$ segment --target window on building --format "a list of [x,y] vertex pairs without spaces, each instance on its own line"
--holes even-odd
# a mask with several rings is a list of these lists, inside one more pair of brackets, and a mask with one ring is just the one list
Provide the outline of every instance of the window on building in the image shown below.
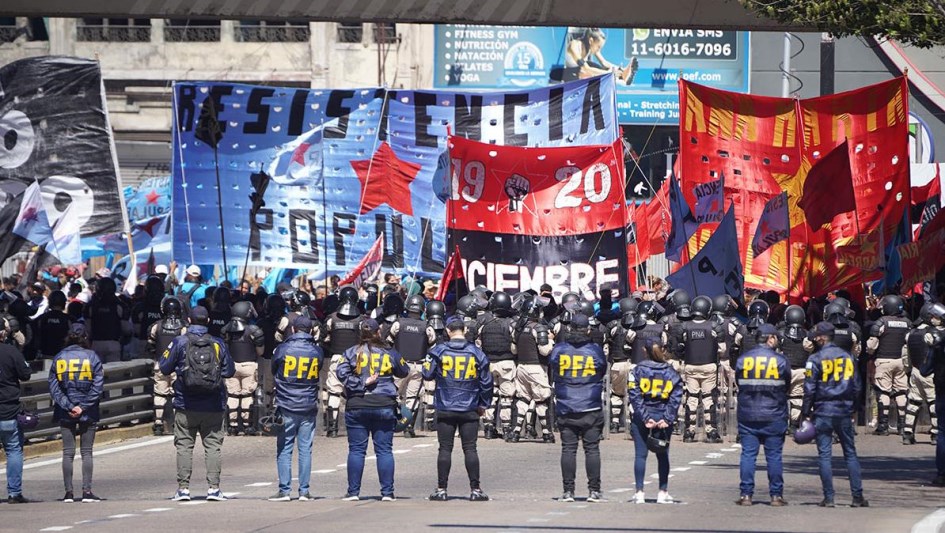
[[375,23],[373,26],[373,34],[374,42],[380,44],[389,44],[397,42],[398,38],[395,23]]
[[337,30],[338,34],[337,37],[339,43],[361,43],[363,38],[363,24],[359,23],[343,23],[338,23]]
[[45,19],[41,18],[32,18],[26,19],[26,25],[19,25],[15,17],[0,17],[0,43],[12,42],[21,37],[28,41],[48,41],[48,35],[45,24]]
[[149,19],[103,18],[83,18],[78,21],[77,28],[77,40],[91,42],[149,42],[151,35],[151,23]]
[[235,39],[239,42],[307,42],[311,36],[308,22],[303,20],[270,21],[252,20],[239,21],[235,29]]
[[165,42],[218,42],[221,38],[220,20],[167,19],[165,22],[164,33]]

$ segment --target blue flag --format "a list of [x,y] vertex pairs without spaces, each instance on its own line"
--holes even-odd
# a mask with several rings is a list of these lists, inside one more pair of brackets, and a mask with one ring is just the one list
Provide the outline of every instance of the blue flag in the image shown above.
[[711,182],[699,184],[693,190],[696,199],[695,208],[695,220],[700,223],[716,223],[720,222],[724,214],[724,175],[721,175],[719,179]]
[[790,228],[787,193],[784,192],[770,199],[766,204],[760,217],[752,243],[753,256],[757,257],[776,243],[789,238]]
[[665,255],[670,260],[680,262],[681,251],[698,227],[698,223],[693,216],[689,206],[682,194],[679,184],[675,176],[671,176],[669,199],[671,218],[671,230],[666,242]]
[[718,227],[700,251],[693,257],[691,261],[665,279],[675,289],[682,289],[693,295],[703,295],[711,297],[726,294],[737,300],[743,299],[744,276],[737,239],[734,210],[733,206],[730,206]]

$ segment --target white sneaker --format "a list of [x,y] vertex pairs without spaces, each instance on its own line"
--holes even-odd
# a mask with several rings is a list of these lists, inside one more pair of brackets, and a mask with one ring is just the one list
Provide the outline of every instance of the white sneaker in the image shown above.
[[393,502],[397,501],[395,496],[392,494],[390,495],[386,495],[381,498],[382,503],[383,502]]
[[634,494],[633,499],[633,503],[638,504],[644,504],[645,502],[645,498],[644,491],[638,491]]
[[342,501],[359,501],[359,495],[355,494],[346,494],[342,499]]
[[228,497],[224,494],[220,488],[209,488],[207,494],[207,501],[216,501],[220,502],[227,501]]
[[661,491],[658,493],[657,502],[659,504],[671,504],[675,503],[673,497],[666,491]]
[[174,496],[170,499],[176,501],[191,501],[191,495],[189,489],[178,489]]

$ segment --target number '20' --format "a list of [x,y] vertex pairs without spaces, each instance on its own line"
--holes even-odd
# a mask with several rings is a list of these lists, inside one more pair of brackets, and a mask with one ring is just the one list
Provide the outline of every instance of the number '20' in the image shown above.
[[[574,166],[564,167],[557,170],[555,174],[555,179],[560,182],[566,182],[559,191],[555,199],[555,208],[570,208],[579,207],[582,202],[580,197],[570,195],[583,185],[584,196],[590,203],[600,203],[608,197],[611,189],[611,173],[609,167],[602,163],[594,163],[585,172]],[[600,190],[597,186],[598,175],[600,179]]]

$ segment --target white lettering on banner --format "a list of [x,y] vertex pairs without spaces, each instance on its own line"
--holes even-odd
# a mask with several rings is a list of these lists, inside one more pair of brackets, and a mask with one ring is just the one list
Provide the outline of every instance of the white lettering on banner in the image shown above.
[[493,291],[505,291],[511,293],[532,289],[538,291],[544,282],[550,285],[557,298],[567,292],[575,292],[590,300],[596,299],[594,288],[606,283],[619,282],[619,261],[615,259],[600,260],[593,264],[573,262],[567,266],[559,265],[529,267],[520,265],[497,263],[476,260],[470,261],[464,259],[462,261],[467,283],[470,288],[482,285]]

